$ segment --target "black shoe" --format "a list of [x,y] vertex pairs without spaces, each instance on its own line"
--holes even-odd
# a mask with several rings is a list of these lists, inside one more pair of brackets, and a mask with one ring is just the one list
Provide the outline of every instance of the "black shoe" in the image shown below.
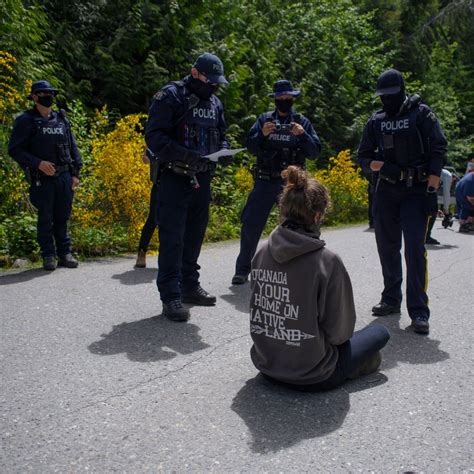
[[181,300],[177,299],[178,300],[173,300],[168,303],[163,303],[163,308],[162,315],[173,321],[180,322],[184,322],[188,321],[190,317],[190,313],[188,309],[183,306]]
[[430,236],[426,239],[425,243],[429,245],[440,245],[440,243],[439,241],[435,239]]
[[43,258],[43,269],[47,271],[52,271],[56,269],[57,265],[56,258],[53,256],[47,256]]
[[378,351],[368,359],[351,374],[349,376],[350,379],[355,379],[361,376],[370,374],[376,371],[379,367],[382,361],[382,357],[380,351]]
[[182,294],[182,302],[190,304],[205,306],[211,306],[215,305],[216,301],[216,297],[206,292],[200,285],[193,290],[193,291]]
[[375,305],[372,309],[373,314],[377,316],[386,316],[392,314],[399,314],[400,312],[400,306],[396,306],[390,305],[384,302],[380,302],[379,304]]
[[416,333],[423,334],[428,334],[429,332],[429,326],[428,317],[426,316],[415,316],[417,317],[413,318],[411,326]]
[[71,253],[70,253],[63,256],[59,257],[58,264],[60,266],[70,268],[77,268],[79,263],[72,255]]
[[233,276],[232,281],[232,285],[238,285],[245,284],[248,280],[248,274],[239,274],[237,273]]
[[472,230],[470,224],[466,223],[465,224],[461,224],[459,228],[459,232],[462,233],[468,233]]

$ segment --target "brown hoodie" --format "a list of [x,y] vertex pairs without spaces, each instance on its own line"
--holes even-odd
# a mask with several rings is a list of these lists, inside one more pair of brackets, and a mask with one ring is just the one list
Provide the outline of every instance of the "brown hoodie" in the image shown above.
[[250,329],[254,344],[251,350],[251,358],[257,369],[263,373],[283,382],[305,385],[321,382],[328,378],[335,369],[338,353],[335,346],[344,343],[352,336],[356,317],[351,282],[346,270],[339,256],[325,248],[325,242],[319,239],[319,234],[278,226],[257,252],[252,262],[251,278]]

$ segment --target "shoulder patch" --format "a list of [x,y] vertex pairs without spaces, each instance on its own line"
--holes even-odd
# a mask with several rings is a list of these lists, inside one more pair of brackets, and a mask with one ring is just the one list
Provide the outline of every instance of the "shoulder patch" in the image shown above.
[[160,91],[156,92],[154,96],[153,95],[154,100],[158,100],[158,101],[162,100],[168,96],[168,95],[167,91],[163,90],[158,90]]
[[437,122],[437,118],[433,111],[430,111],[428,115],[426,116],[434,122]]

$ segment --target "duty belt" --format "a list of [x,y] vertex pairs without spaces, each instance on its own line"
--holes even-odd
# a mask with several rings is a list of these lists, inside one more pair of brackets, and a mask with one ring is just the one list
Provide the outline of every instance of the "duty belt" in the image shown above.
[[273,171],[273,172],[254,166],[252,169],[252,174],[255,180],[256,179],[257,179],[269,181],[269,180],[281,178],[281,171]]
[[428,166],[425,164],[417,166],[413,167],[409,167],[400,170],[400,174],[397,179],[383,175],[382,171],[380,174],[380,178],[391,183],[391,184],[395,184],[398,182],[405,182],[407,187],[412,187],[414,183],[420,183],[428,181]]
[[55,172],[54,176],[58,176],[63,173],[65,172],[69,172],[70,170],[70,165],[55,165]]

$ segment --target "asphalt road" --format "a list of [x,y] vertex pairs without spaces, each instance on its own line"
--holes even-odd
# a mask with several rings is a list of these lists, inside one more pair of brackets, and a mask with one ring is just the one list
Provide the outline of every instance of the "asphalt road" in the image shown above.
[[250,342],[247,311],[248,285],[232,288],[230,284],[239,242],[205,245],[201,258],[203,287],[219,296],[216,308],[193,307],[189,324],[171,323],[160,316],[161,308],[155,285],[156,257],[148,257],[149,269],[133,269],[133,256],[85,263],[75,270],[59,269],[49,274],[39,269],[7,273],[0,276],[1,313],[0,472],[179,472],[285,472],[394,471],[457,472],[473,470],[473,375],[472,320],[473,314],[474,236],[442,229],[437,222],[433,234],[443,245],[429,248],[429,290],[432,312],[430,336],[419,336],[406,329],[410,322],[404,307],[400,316],[373,318],[369,308],[379,300],[381,275],[373,234],[361,226],[323,231],[328,247],[340,254],[352,278],[358,315],[357,328],[379,321],[390,329],[392,337],[384,351],[381,372],[356,380],[335,391],[316,394],[303,394],[272,386],[260,379],[249,358]]

